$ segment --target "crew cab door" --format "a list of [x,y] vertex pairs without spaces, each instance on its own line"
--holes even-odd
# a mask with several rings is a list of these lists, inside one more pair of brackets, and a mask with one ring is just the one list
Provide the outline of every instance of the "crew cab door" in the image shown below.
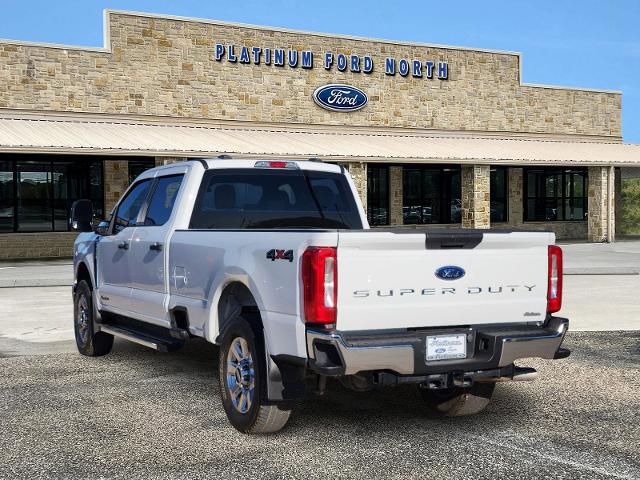
[[110,234],[101,238],[97,245],[97,264],[98,288],[101,305],[109,310],[125,314],[129,312],[131,307],[130,269],[129,264],[131,257],[131,243],[141,210],[145,203],[152,183],[151,178],[139,182],[132,186],[121,200],[114,212],[110,227]]
[[134,232],[131,243],[129,262],[131,281],[131,308],[135,317],[151,323],[167,326],[170,321],[167,310],[168,296],[168,287],[166,271],[169,237],[172,230],[172,216],[183,178],[183,174],[158,176],[154,181],[148,203],[142,215],[142,220]]

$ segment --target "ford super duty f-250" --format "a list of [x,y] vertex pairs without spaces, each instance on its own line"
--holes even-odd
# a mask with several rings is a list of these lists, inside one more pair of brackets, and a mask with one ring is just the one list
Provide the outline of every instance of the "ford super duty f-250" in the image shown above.
[[514,366],[514,360],[528,357],[565,358],[570,352],[561,346],[569,320],[551,315],[560,309],[562,290],[562,253],[552,233],[463,230],[370,229],[352,180],[342,167],[315,161],[286,161],[213,159],[191,161],[150,169],[136,179],[113,210],[110,219],[92,229],[90,201],[79,200],[72,206],[71,226],[80,232],[74,247],[74,324],[78,351],[87,356],[101,356],[110,352],[116,336],[162,351],[177,349],[190,337],[201,337],[219,346],[219,380],[222,403],[231,424],[242,432],[275,432],[286,424],[292,408],[313,393],[322,392],[328,378],[334,378],[357,391],[408,383],[416,384],[427,406],[444,415],[475,414],[486,406],[498,381],[535,379],[535,369]]

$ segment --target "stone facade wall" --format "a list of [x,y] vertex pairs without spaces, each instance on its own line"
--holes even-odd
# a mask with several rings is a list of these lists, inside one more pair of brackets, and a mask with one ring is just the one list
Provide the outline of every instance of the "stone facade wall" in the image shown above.
[[105,205],[105,215],[106,217],[128,187],[129,186],[128,169],[128,162],[125,160],[117,160],[105,160],[103,166]]
[[389,215],[390,225],[396,226],[403,224],[403,169],[399,166],[389,166],[389,199],[390,203],[389,208]]
[[[111,13],[109,17],[110,51],[55,48],[6,42],[0,42],[0,108],[127,114],[145,114],[181,117],[288,123],[399,127],[454,130],[621,136],[621,95],[612,93],[520,85],[520,60],[518,55],[364,40],[199,22],[147,17],[133,14]],[[309,50],[314,54],[312,69],[236,63],[215,60],[216,42],[252,47]],[[369,104],[363,109],[349,113],[327,111],[314,104],[310,96],[316,87],[330,83],[348,83],[363,90],[369,95]],[[385,75],[384,66],[387,57],[448,62],[448,80]],[[346,54],[371,55],[375,68],[370,74],[323,69],[322,62],[324,51]]]
[[71,258],[73,255],[73,244],[78,234],[75,232],[54,232],[49,233],[18,233],[4,234],[0,235],[0,260],[32,259],[37,258]]
[[469,228],[486,229],[490,227],[490,165],[463,165],[461,171],[461,182],[462,224],[463,228]]
[[[602,242],[608,240],[609,226],[609,213],[614,216],[615,212],[609,212],[609,167],[590,167],[588,173],[588,240],[592,242]],[[615,219],[612,219],[612,224],[615,225]],[[612,193],[615,195],[615,187]],[[615,207],[615,198],[613,204]]]
[[357,190],[366,215],[367,211],[367,164],[362,162],[350,162],[350,163],[343,164],[351,176]]

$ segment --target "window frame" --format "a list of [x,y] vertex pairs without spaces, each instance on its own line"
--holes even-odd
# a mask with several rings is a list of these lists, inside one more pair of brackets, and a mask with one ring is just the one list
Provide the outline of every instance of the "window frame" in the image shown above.
[[[150,188],[149,194],[142,205],[136,222],[136,226],[143,227],[157,227],[165,225],[166,223],[170,221],[175,211],[175,206],[182,187],[185,173],[179,173],[169,174],[140,180],[140,183],[146,180],[152,180],[152,184]],[[158,185],[162,179],[170,178],[173,177],[181,177],[180,185],[176,193],[169,217],[162,224],[146,225],[146,220],[150,205],[157,189]]]
[[[452,203],[454,199],[453,188],[453,179],[457,174],[459,178],[460,188],[460,195],[459,200],[462,200],[461,195],[462,169],[460,165],[454,164],[447,164],[443,165],[433,164],[413,164],[409,165],[402,165],[402,180],[403,184],[402,207],[402,213],[403,225],[456,225],[461,224],[462,219],[454,222],[451,213]],[[417,170],[420,175],[419,189],[420,217],[420,223],[405,223],[405,200],[407,195],[407,191],[405,183],[405,175],[408,170]],[[438,212],[438,222],[424,222],[425,199],[433,200],[434,206],[437,202]],[[437,180],[436,184],[437,192],[427,197],[424,192],[425,180],[425,171],[437,172]]]
[[[489,204],[490,212],[490,220],[491,224],[496,223],[505,223],[509,222],[509,168],[504,166],[490,166],[490,200],[489,198],[490,206]],[[494,194],[494,189],[491,188],[491,176],[492,170],[497,171],[503,172],[504,178],[504,195],[495,199]],[[491,202],[503,200],[504,206],[504,220],[495,220],[491,218]]]
[[[119,233],[127,228],[140,226],[141,217],[142,212],[146,215],[146,209],[150,196],[155,184],[155,179],[151,177],[141,179],[130,186],[112,210],[109,228],[109,235],[114,235]],[[136,217],[136,221],[134,225],[128,225],[119,232],[115,232],[116,226],[116,221],[118,212],[124,200],[140,185],[145,182],[149,182],[150,186]]]
[[[526,167],[523,171],[523,222],[529,223],[568,222],[583,222],[588,220],[588,188],[589,182],[588,173],[588,169],[584,168],[550,167]],[[553,201],[556,205],[561,205],[562,213],[562,218],[550,219],[546,218],[542,219],[529,217],[529,200],[535,200],[535,208],[534,217],[535,217],[539,206],[539,201],[543,204],[545,209],[548,201]],[[582,187],[583,195],[578,197],[567,194],[566,187],[567,177],[580,173],[582,177]],[[572,202],[577,199],[581,199],[583,206],[583,218],[567,219],[566,202]],[[534,172],[542,172],[544,185],[544,196],[538,198],[538,181],[534,184],[535,191],[533,196],[530,196],[529,187],[529,175]],[[559,176],[561,190],[560,195],[548,196],[546,193],[546,179],[552,175]],[[570,190],[574,190],[575,187],[573,181]],[[558,189],[556,184],[555,192]]]
[[[367,195],[366,199],[367,203],[366,208],[366,213],[367,221],[370,226],[386,226],[390,225],[391,219],[390,205],[391,201],[390,190],[390,170],[389,165],[375,165],[369,164],[367,167]],[[377,170],[385,172],[386,209],[386,223],[374,223],[370,220],[371,210],[371,205],[372,205],[369,186],[369,171]],[[376,198],[376,208],[380,208],[380,205],[385,204],[385,198]],[[384,197],[384,195],[378,195],[378,197]]]

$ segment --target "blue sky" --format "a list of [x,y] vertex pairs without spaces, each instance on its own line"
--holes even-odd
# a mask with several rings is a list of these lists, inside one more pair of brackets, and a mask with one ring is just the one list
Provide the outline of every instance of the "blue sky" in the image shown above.
[[528,1],[500,0],[416,1],[386,0],[350,1],[344,0],[266,1],[124,0],[2,0],[2,18],[0,22],[0,38],[4,38],[95,46],[102,46],[102,9],[111,8],[206,18],[333,33],[523,52],[523,82],[623,90],[623,135],[626,142],[640,143],[640,0],[597,1],[593,0],[544,0]]

